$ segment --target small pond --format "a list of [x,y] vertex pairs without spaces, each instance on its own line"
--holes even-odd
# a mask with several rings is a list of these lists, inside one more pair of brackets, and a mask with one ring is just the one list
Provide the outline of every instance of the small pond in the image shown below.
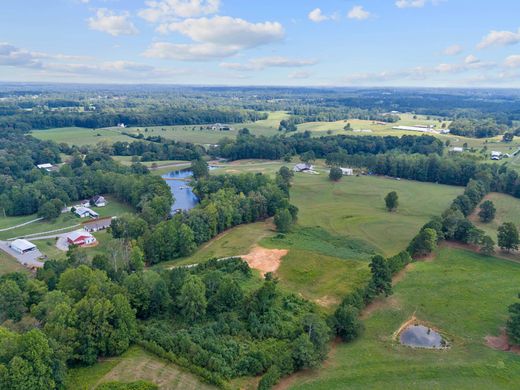
[[428,327],[418,324],[411,324],[402,331],[399,336],[400,343],[407,346],[418,348],[436,348],[438,349],[447,347],[447,343],[439,333]]
[[[170,187],[172,194],[175,200],[172,206],[172,213],[189,210],[195,207],[199,202],[198,197],[194,194],[190,185],[190,180],[193,174],[193,173],[189,168],[184,170],[179,170],[170,172],[162,176],[162,177]],[[212,170],[217,169],[216,167],[210,166],[209,169]]]

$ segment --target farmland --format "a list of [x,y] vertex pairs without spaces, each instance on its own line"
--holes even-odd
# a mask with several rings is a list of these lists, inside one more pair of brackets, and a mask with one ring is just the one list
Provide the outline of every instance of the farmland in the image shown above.
[[101,361],[90,367],[82,368],[78,368],[70,370],[67,380],[67,387],[71,389],[86,390],[94,389],[101,383],[117,381],[126,382],[132,382],[138,380],[144,380],[159,384],[161,388],[173,390],[187,390],[196,389],[207,390],[215,388],[203,383],[193,375],[181,369],[177,366],[161,359],[147,352],[138,346],[134,346],[122,355],[118,357],[108,358]]
[[[482,388],[515,388],[520,380],[520,359],[513,354],[493,350],[485,345],[485,336],[498,334],[505,321],[507,304],[514,301],[520,281],[520,265],[456,249],[442,248],[433,262],[421,262],[410,265],[404,279],[396,285],[394,295],[378,302],[365,319],[366,330],[362,337],[351,343],[338,345],[325,365],[321,369],[297,375],[284,383],[285,387],[296,389],[333,389],[396,388],[412,389],[453,388],[461,389]],[[417,318],[444,332],[452,343],[451,349],[444,351],[413,349],[399,345],[391,336],[414,312]]]

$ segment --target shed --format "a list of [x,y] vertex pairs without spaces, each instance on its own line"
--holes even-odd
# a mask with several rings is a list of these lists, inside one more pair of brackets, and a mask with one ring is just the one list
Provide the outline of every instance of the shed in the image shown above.
[[17,239],[10,243],[10,245],[11,249],[20,254],[24,254],[34,250],[36,249],[36,245],[35,245],[28,241],[24,239]]

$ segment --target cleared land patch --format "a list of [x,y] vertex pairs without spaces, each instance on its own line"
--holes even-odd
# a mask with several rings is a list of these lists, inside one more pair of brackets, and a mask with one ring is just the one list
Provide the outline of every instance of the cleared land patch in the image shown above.
[[264,275],[270,272],[276,272],[280,265],[282,258],[288,254],[288,250],[282,249],[268,249],[256,246],[246,255],[241,256],[248,264],[252,268],[260,271]]
[[197,389],[205,390],[214,389],[214,387],[202,382],[195,376],[181,369],[175,365],[159,358],[136,346],[132,346],[129,350],[119,357],[105,359],[90,367],[71,369],[68,377],[67,386],[70,389],[93,389],[101,383],[116,381],[129,382],[140,380],[150,381],[158,385],[160,389],[171,390],[193,390]]
[[88,145],[95,145],[100,142],[106,142],[110,144],[119,141],[132,141],[132,138],[124,135],[119,131],[111,129],[91,129],[76,127],[65,127],[63,128],[59,128],[43,130],[33,130],[30,134],[36,138],[43,140],[49,140],[54,141],[57,143],[66,143],[70,145],[75,145],[79,146]]

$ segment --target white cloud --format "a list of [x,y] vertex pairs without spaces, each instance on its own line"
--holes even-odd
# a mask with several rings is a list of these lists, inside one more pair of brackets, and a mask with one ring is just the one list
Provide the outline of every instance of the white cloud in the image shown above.
[[464,58],[464,63],[468,65],[473,64],[479,63],[481,61],[477,57],[472,54],[471,54]]
[[308,19],[316,23],[319,23],[330,19],[332,17],[323,14],[320,8],[315,8],[315,9],[311,11],[308,15]]
[[478,49],[483,49],[492,46],[503,46],[512,45],[520,42],[520,28],[517,32],[509,31],[497,31],[493,30],[486,36],[482,40],[477,46]]
[[437,5],[444,0],[395,0],[395,5],[399,8],[421,8],[430,3],[433,5]]
[[138,12],[139,16],[151,23],[162,23],[174,21],[180,18],[189,18],[213,14],[219,11],[220,4],[220,0],[164,0],[160,1],[146,1],[147,8]]
[[371,15],[371,13],[367,11],[361,6],[357,5],[359,6],[354,6],[348,13],[348,18],[353,19],[360,20],[364,20],[368,19]]
[[511,55],[505,59],[505,66],[511,68],[516,68],[520,67],[520,55]]
[[454,56],[459,54],[463,51],[463,47],[459,45],[455,44],[456,45],[452,45],[444,49],[443,54],[449,56]]
[[227,69],[243,71],[247,71],[262,70],[267,68],[276,67],[301,67],[310,66],[315,64],[318,62],[315,60],[308,60],[292,59],[285,57],[263,57],[250,60],[247,64],[235,63],[221,63],[220,66]]
[[0,42],[0,65],[10,66],[35,67],[41,67],[42,64],[40,60],[41,56],[36,53],[28,51],[24,49],[18,48],[12,45],[5,43]]
[[191,39],[194,43],[180,44],[164,42],[153,43],[144,54],[148,57],[167,58],[172,59],[201,61],[232,56],[243,50],[279,41],[284,38],[284,30],[282,24],[275,22],[251,23],[243,19],[224,16],[217,16],[210,18],[187,19],[180,22],[165,24],[161,27],[161,32],[177,32]]
[[302,71],[298,71],[300,72],[294,72],[289,74],[288,77],[291,79],[307,79],[311,77],[311,74],[308,72]]
[[96,16],[88,19],[88,24],[91,29],[107,33],[113,36],[128,35],[133,35],[138,33],[138,31],[134,24],[130,21],[128,11],[121,14],[116,14],[110,10],[102,8],[97,10]]

